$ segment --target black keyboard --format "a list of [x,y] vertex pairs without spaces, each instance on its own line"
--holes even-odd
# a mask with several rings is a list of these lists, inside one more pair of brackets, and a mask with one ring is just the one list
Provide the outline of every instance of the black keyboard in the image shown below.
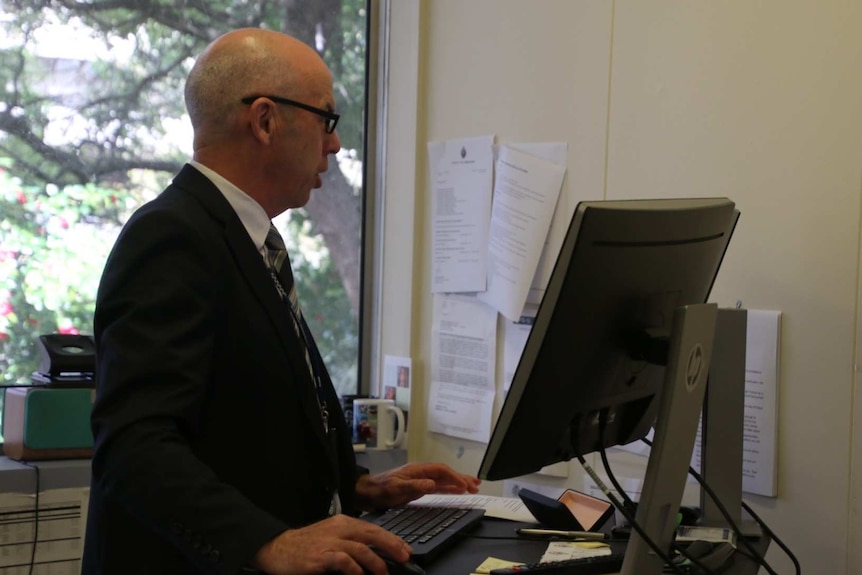
[[461,534],[475,527],[484,515],[484,510],[446,507],[406,506],[391,509],[381,514],[369,514],[362,517],[366,520],[372,522],[401,537],[413,548],[412,559],[418,563],[425,564],[458,541]]
[[512,567],[492,570],[490,575],[507,575],[534,574],[548,575],[552,574],[563,575],[602,575],[612,573],[618,573],[622,567],[624,557],[624,553],[614,553],[616,554],[576,558],[558,561],[528,564]]

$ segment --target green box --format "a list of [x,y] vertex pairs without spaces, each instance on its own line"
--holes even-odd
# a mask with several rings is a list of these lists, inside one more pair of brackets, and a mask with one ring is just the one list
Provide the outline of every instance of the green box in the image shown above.
[[90,415],[94,390],[87,388],[33,388],[29,389],[7,389],[4,406],[3,430],[6,454],[15,459],[31,459],[77,457],[86,457],[92,451],[93,439],[90,423]]

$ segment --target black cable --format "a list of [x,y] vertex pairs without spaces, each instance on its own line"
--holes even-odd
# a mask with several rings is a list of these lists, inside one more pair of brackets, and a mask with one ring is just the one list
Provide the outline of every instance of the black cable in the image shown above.
[[581,464],[599,488],[609,499],[614,506],[623,514],[626,519],[649,547],[662,559],[666,566],[671,568],[673,572],[679,575],[687,575],[680,567],[676,565],[665,551],[660,548],[636,521],[634,517],[631,513],[608,488],[582,456],[578,454],[577,458]]
[[[611,481],[622,495],[626,501],[630,502],[632,513],[634,515],[635,504],[627,495],[621,485],[616,479],[608,460],[606,451],[603,447],[600,451],[601,459],[606,473]],[[707,575],[714,575],[714,572],[696,558],[692,556],[681,546],[677,545],[675,539],[672,543],[674,549],[681,554],[692,563],[698,567]],[[600,429],[600,437],[603,432]]]
[[743,508],[758,524],[768,535],[771,539],[775,541],[779,546],[787,555],[793,563],[795,567],[795,571],[797,575],[801,575],[801,567],[799,561],[789,548],[784,544],[766,524],[753,510],[745,501],[741,502]]
[[636,505],[623,488],[614,475],[610,470],[610,466],[604,446],[604,434],[607,421],[607,409],[602,409],[599,416],[599,439],[601,447],[600,454],[603,465],[608,476],[615,488],[633,514],[636,507]]
[[636,507],[636,503],[631,499],[612,473],[610,473],[610,465],[606,455],[606,451],[603,447],[600,451],[600,456],[605,470],[612,484],[623,499],[625,504],[633,511]]
[[[715,493],[698,472],[689,466],[689,472],[697,481],[717,507],[735,534],[738,542],[742,543],[753,557],[754,560],[767,570],[770,575],[777,575],[763,555],[759,553],[743,534],[727,509]],[[642,437],[641,441],[652,447],[652,441]]]
[[40,491],[40,472],[39,467],[30,463],[23,461],[19,462],[35,470],[35,494],[34,517],[34,531],[33,542],[31,550],[31,556],[29,568],[29,574],[32,575],[34,570],[36,552],[38,541],[39,519]]

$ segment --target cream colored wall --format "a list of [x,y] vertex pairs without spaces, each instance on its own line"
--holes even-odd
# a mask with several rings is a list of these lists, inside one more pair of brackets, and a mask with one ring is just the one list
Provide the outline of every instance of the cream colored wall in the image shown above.
[[[386,205],[399,206],[387,220],[384,244],[398,244],[384,259],[384,289],[410,292],[383,300],[382,353],[410,354],[414,358],[415,384],[409,450],[411,460],[442,460],[465,472],[476,473],[485,446],[425,432],[424,404],[428,394],[431,318],[429,193],[425,142],[494,133],[498,142],[563,140],[570,144],[565,188],[585,198],[606,199],[729,195],[743,213],[712,297],[721,304],[783,311],[779,429],[779,495],[776,499],[745,497],[798,555],[805,573],[862,574],[862,522],[859,499],[862,494],[862,433],[854,423],[862,412],[854,366],[860,354],[860,224],[862,171],[862,3],[836,0],[691,1],[687,0],[394,0],[390,6],[391,42],[390,93],[416,97],[389,103],[387,179]],[[395,215],[413,223],[410,247],[390,225]],[[779,573],[792,573],[791,565],[775,545],[767,557]],[[537,480],[562,486],[564,481]]]

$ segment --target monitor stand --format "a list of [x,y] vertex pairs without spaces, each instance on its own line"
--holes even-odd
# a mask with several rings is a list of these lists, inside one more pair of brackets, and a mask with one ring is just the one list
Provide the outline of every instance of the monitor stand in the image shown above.
[[[716,304],[701,304],[680,307],[675,311],[664,382],[661,394],[653,442],[635,520],[646,534],[660,549],[669,554],[674,536],[677,515],[681,502],[697,431],[709,370],[717,313]],[[629,541],[620,575],[661,575],[664,562],[637,532],[633,531]]]
[[[742,520],[742,495],[744,428],[746,342],[747,326],[747,311],[743,309],[719,309],[709,377],[703,409],[701,464],[701,476],[726,509],[727,513],[745,537],[759,537],[763,534],[760,526],[752,519]],[[707,492],[701,488],[702,525],[713,527],[731,527],[730,523]]]

